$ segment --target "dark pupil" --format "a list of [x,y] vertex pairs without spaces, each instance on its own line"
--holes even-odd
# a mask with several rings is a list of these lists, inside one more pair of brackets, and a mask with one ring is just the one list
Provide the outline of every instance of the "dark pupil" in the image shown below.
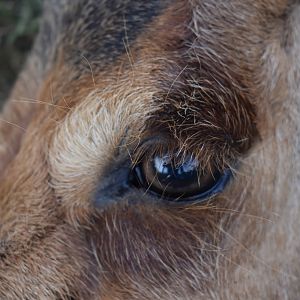
[[184,161],[179,164],[175,162],[167,156],[156,156],[151,160],[149,168],[146,172],[146,179],[151,189],[165,196],[176,197],[188,197],[206,191],[212,187],[215,183],[214,176],[209,172],[202,171],[197,160],[191,157],[187,157]]

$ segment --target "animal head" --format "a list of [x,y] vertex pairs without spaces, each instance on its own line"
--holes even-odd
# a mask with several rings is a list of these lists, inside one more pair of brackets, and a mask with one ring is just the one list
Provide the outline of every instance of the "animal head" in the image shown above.
[[0,128],[0,299],[206,299],[296,299],[299,294],[299,197],[300,159],[299,126],[300,92],[299,88],[300,8],[298,1],[277,0],[243,1],[239,0],[139,1],[52,0],[45,2],[39,33],[31,54],[2,112]]

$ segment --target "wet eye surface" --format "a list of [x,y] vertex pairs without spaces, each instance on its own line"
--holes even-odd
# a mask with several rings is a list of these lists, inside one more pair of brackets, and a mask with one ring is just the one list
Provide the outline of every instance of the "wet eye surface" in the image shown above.
[[197,159],[190,155],[180,160],[180,163],[176,162],[170,155],[155,155],[150,158],[144,158],[133,170],[132,174],[133,182],[136,187],[146,189],[144,190],[166,200],[180,203],[204,200],[223,191],[223,190],[232,175],[229,169],[221,172],[216,169],[212,169],[208,170],[202,169]]

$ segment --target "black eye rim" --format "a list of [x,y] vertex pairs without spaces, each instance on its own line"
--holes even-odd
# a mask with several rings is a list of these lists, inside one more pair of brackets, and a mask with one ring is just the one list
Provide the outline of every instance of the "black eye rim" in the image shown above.
[[223,173],[219,172],[219,177],[216,182],[211,188],[206,191],[192,196],[184,197],[180,197],[180,196],[176,198],[165,196],[156,192],[152,190],[144,184],[145,180],[140,164],[137,164],[133,169],[131,173],[131,178],[130,182],[135,188],[142,189],[149,194],[153,196],[157,199],[166,203],[170,205],[189,205],[197,203],[197,204],[205,202],[221,193],[225,188],[232,177],[232,171],[229,167],[222,172]]

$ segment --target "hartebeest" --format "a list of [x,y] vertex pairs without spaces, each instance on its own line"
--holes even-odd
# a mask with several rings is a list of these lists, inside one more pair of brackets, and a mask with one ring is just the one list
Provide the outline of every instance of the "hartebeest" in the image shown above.
[[300,199],[300,2],[296,0],[180,0],[47,0],[34,48],[2,112],[0,129],[0,299],[97,299],[105,300],[128,299],[299,299]]

